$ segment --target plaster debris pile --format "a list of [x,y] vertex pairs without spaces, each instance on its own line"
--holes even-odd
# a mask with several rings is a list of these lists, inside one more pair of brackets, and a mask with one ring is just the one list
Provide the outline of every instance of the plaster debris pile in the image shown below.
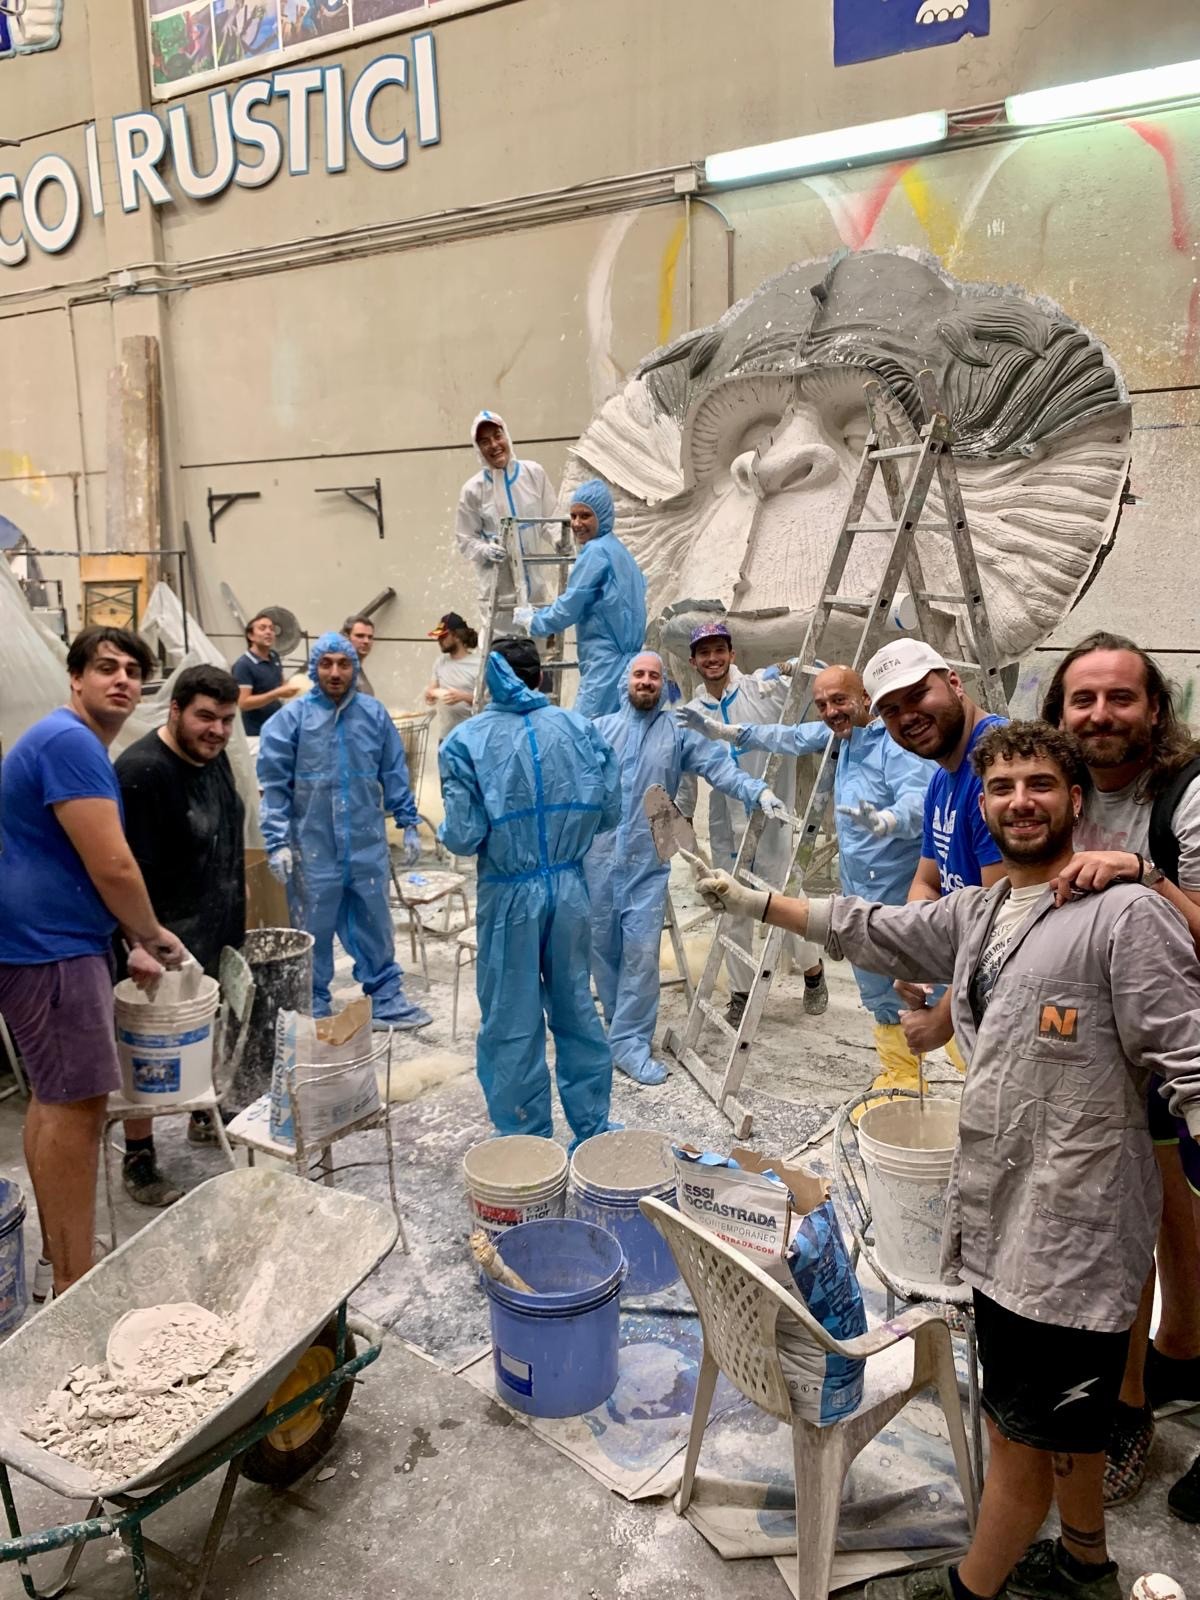
[[236,1324],[197,1305],[184,1302],[139,1309],[123,1315],[110,1331],[104,1363],[77,1366],[30,1416],[22,1429],[24,1435],[55,1454],[91,1470],[107,1482],[124,1481],[190,1434],[243,1385],[257,1363],[255,1351],[244,1342]]

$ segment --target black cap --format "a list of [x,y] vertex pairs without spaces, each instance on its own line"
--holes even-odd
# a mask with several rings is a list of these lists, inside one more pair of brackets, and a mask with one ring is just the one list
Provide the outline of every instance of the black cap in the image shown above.
[[468,628],[466,620],[459,614],[453,611],[442,616],[434,629],[429,631],[427,636],[435,639],[450,631],[460,632]]
[[539,687],[542,675],[541,661],[535,644],[531,639],[513,636],[508,636],[495,641],[492,646],[492,651],[500,656],[507,662],[519,679],[529,687],[535,689]]

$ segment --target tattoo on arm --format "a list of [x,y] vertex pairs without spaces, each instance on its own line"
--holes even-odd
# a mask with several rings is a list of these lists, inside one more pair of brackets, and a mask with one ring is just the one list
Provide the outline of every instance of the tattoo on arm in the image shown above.
[[1082,1549],[1105,1549],[1105,1532],[1103,1528],[1092,1531],[1079,1530],[1068,1524],[1060,1518],[1060,1527],[1063,1538]]

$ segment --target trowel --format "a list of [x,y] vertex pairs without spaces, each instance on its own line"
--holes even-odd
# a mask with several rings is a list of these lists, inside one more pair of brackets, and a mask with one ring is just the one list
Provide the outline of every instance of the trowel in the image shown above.
[[667,862],[677,853],[681,855],[697,877],[711,876],[713,868],[699,847],[691,821],[683,816],[673,799],[661,785],[652,785],[644,792],[643,807],[648,821],[652,838],[660,861]]

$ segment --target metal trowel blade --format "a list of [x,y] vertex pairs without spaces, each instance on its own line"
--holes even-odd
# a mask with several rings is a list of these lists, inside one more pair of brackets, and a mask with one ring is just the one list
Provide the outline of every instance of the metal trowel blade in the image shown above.
[[704,857],[698,846],[692,823],[682,815],[674,801],[661,785],[652,785],[644,792],[643,807],[660,862],[668,862],[679,850],[704,861]]

